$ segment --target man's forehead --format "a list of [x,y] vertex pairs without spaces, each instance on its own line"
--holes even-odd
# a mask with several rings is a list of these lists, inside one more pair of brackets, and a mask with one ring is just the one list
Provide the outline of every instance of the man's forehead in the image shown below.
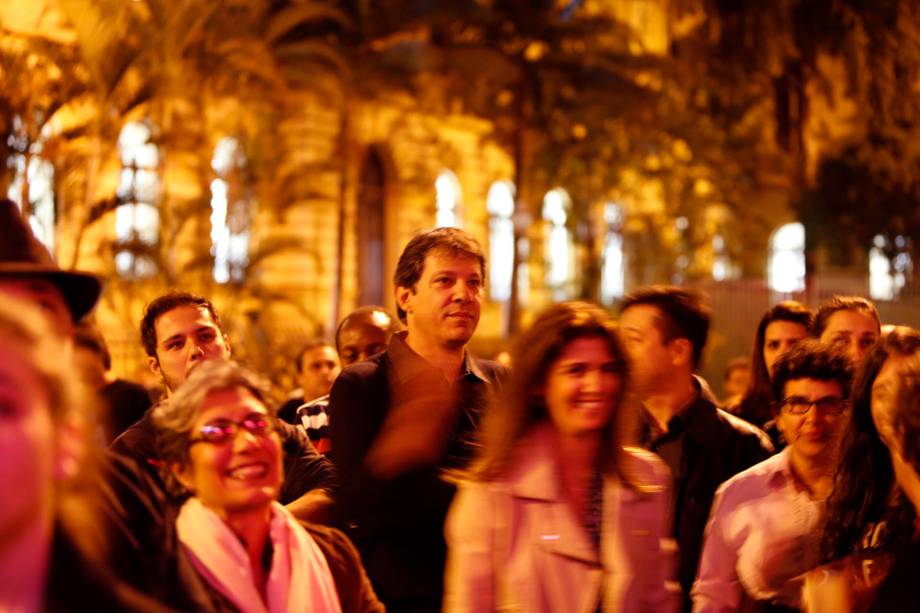
[[843,390],[840,382],[834,379],[818,379],[808,376],[789,379],[784,386],[787,393],[791,390],[809,392],[816,389],[822,392],[828,391],[830,389],[839,393]]
[[342,329],[339,334],[340,339],[346,342],[354,342],[362,340],[366,337],[371,337],[375,339],[387,334],[389,328],[391,323],[388,317],[384,316],[382,320],[373,320],[368,318],[357,321],[349,321]]
[[[197,305],[181,305],[163,313],[158,316],[155,322],[155,327],[158,332],[169,333],[174,330],[177,332],[181,330],[185,324],[192,323],[195,329],[202,327],[210,327],[217,328],[217,324],[213,319],[209,311],[206,307]],[[179,330],[175,330],[178,326]]]
[[330,345],[320,345],[322,346],[315,347],[307,351],[304,355],[304,361],[321,360],[327,358],[330,354],[335,355],[335,348]]
[[427,273],[432,274],[440,271],[458,268],[473,267],[476,269],[476,274],[481,274],[482,270],[481,263],[479,259],[472,255],[461,252],[456,252],[446,249],[441,248],[430,251],[425,257],[423,269],[423,274]]
[[625,309],[621,315],[621,324],[625,327],[636,327],[643,323],[657,326],[662,318],[661,310],[656,306],[651,304],[636,304]]

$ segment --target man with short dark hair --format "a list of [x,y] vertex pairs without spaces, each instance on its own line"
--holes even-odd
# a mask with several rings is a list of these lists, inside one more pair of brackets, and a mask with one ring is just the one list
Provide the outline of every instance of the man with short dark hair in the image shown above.
[[[299,424],[298,408],[307,403],[327,396],[336,378],[341,370],[340,361],[337,353],[331,343],[323,339],[313,339],[304,345],[296,358],[298,388],[294,390],[278,411],[278,417],[288,423],[293,424]],[[311,436],[311,440],[316,446],[317,440],[310,431],[310,427],[305,426]],[[321,453],[325,450],[319,449]]]
[[638,290],[625,298],[621,307],[620,329],[632,363],[636,388],[644,408],[642,443],[661,457],[670,467],[674,480],[674,536],[679,548],[678,578],[684,591],[684,610],[691,610],[690,592],[695,576],[708,514],[716,488],[727,478],[767,458],[773,450],[768,438],[757,428],[717,408],[715,399],[693,374],[699,365],[708,334],[710,315],[700,296],[691,290],[667,286],[655,286]]
[[389,610],[404,612],[438,611],[441,607],[446,549],[442,527],[455,488],[440,477],[443,469],[464,468],[473,454],[472,442],[491,387],[505,370],[500,365],[471,357],[465,349],[478,324],[486,264],[478,243],[465,231],[443,227],[414,237],[401,254],[394,277],[396,307],[408,330],[393,335],[385,352],[346,368],[333,386],[329,410],[333,460],[341,477],[343,510],[353,538],[376,591]]
[[335,335],[336,348],[343,366],[344,367],[356,362],[363,361],[385,350],[393,333],[399,331],[399,323],[381,306],[363,306],[354,310],[340,322]]
[[[398,324],[382,307],[366,306],[357,309],[345,317],[340,323],[336,332],[335,341],[338,357],[343,367],[359,361],[363,361],[385,350],[392,334],[398,329]],[[329,388],[323,394],[305,402],[306,395],[289,400],[279,411],[279,416],[286,411],[292,416],[285,421],[302,424],[315,447],[320,453],[327,454],[331,448],[328,430]],[[322,341],[316,341],[305,348],[297,362],[311,359],[330,360],[331,348]],[[309,350],[323,342],[322,352],[312,358],[306,356]],[[336,368],[336,376],[341,370]],[[334,380],[329,382],[330,389]],[[306,364],[302,368],[310,366]]]
[[[140,326],[142,342],[148,355],[149,368],[160,378],[168,396],[185,381],[191,371],[206,359],[229,359],[231,350],[229,340],[221,328],[217,311],[206,298],[185,292],[172,292],[154,299],[146,307]],[[334,481],[332,467],[315,450],[304,432],[286,424],[279,424],[285,455],[285,476],[280,499],[296,515],[302,519],[323,522],[330,520],[331,497]],[[156,431],[151,419],[151,409],[112,443],[111,450],[133,459],[161,484],[157,470]]]
[[840,440],[847,422],[848,399],[853,373],[851,362],[842,350],[805,338],[777,359],[770,383],[775,403],[778,408],[777,425],[789,445],[781,452],[728,479],[716,490],[693,592],[694,613],[707,613],[746,610],[769,611],[799,611],[803,606],[801,577],[818,565],[825,503],[834,485],[834,476],[839,464]]

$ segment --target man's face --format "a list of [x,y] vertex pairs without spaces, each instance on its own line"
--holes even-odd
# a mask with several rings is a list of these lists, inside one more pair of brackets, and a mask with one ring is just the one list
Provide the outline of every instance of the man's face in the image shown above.
[[173,391],[186,379],[193,368],[205,359],[228,359],[230,354],[230,347],[226,338],[212,319],[207,308],[190,305],[183,305],[166,312],[157,318],[154,325],[157,342],[156,357],[149,357],[149,364],[152,371],[159,376],[169,392]]
[[59,337],[65,339],[73,336],[73,320],[69,309],[58,287],[49,281],[41,278],[15,277],[6,278],[0,277],[0,294],[13,296],[27,301],[40,307],[48,318]]
[[386,324],[382,326],[369,319],[348,325],[339,332],[338,341],[340,350],[339,355],[343,366],[366,360],[370,357],[385,350],[390,337],[388,317]]
[[828,318],[826,326],[820,337],[820,341],[842,349],[848,354],[855,365],[859,365],[879,336],[878,324],[874,317],[864,311],[850,310],[842,310],[834,313]]
[[750,378],[750,369],[745,366],[739,366],[732,368],[724,383],[724,388],[727,395],[732,396],[740,396],[746,391]]
[[[787,411],[785,405],[781,407],[777,420],[777,426],[783,434],[793,454],[805,459],[830,458],[837,452],[840,438],[847,420],[845,412],[840,412],[840,406],[846,411],[842,388],[837,381],[824,381],[808,378],[789,380],[784,387],[785,400],[796,400],[800,403],[812,403],[805,414],[793,414]],[[820,408],[821,401],[835,405],[834,410]]]
[[483,279],[480,263],[476,258],[465,256],[455,256],[436,250],[427,255],[421,276],[414,289],[397,287],[397,300],[401,308],[406,312],[410,338],[448,348],[462,347],[469,341],[479,321],[482,297]]
[[639,304],[627,308],[621,315],[620,324],[625,347],[631,359],[637,389],[643,394],[653,392],[660,381],[674,376],[675,356],[671,348],[674,341],[666,341],[660,327],[661,314],[658,308],[651,305]]
[[304,394],[304,400],[307,401],[328,394],[341,369],[338,356],[331,346],[326,345],[318,347],[306,352],[301,358],[298,380]]

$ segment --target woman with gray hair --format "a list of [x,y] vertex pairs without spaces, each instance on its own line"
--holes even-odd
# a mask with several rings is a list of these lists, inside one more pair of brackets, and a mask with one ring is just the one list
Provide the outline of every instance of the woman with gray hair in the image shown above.
[[255,612],[312,611],[317,612],[382,611],[354,548],[343,534],[331,528],[301,524],[277,500],[283,476],[280,439],[276,429],[276,417],[267,387],[261,379],[232,361],[213,360],[202,363],[168,400],[155,409],[160,457],[165,462],[167,485],[187,494],[176,519],[178,568],[195,572],[180,572],[188,600],[183,606],[203,610]]

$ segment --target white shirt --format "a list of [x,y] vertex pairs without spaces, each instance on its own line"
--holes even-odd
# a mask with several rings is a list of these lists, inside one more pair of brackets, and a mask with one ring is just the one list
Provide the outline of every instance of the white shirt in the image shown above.
[[697,578],[692,590],[693,613],[711,613],[737,610],[743,594],[754,600],[766,600],[794,607],[800,604],[801,582],[795,578],[817,565],[821,533],[819,524],[825,503],[812,499],[790,472],[788,449],[736,475],[721,485],[716,493],[707,528]]

